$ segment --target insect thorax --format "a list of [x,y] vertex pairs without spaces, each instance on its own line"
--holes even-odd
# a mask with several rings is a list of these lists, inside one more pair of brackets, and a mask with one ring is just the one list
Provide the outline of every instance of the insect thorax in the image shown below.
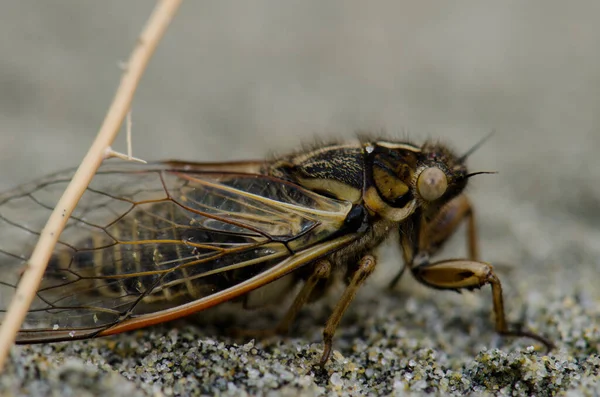
[[380,141],[372,143],[366,142],[343,145],[332,145],[301,153],[285,156],[272,162],[265,172],[269,174],[295,183],[320,194],[361,205],[366,204],[373,214],[399,221],[412,213],[415,199],[413,189],[415,174],[418,170],[421,150],[419,147],[404,143],[394,143]]

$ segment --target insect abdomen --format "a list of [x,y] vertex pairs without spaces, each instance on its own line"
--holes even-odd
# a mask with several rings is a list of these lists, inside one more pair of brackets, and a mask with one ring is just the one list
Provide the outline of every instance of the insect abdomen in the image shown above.
[[[154,204],[146,210],[142,207],[122,218],[117,222],[81,240],[73,254],[71,250],[62,250],[53,256],[46,273],[45,284],[49,286],[53,284],[70,285],[69,291],[73,298],[82,293],[100,296],[103,300],[118,299],[132,302],[140,300],[144,303],[164,303],[170,301],[191,301],[230,287],[255,275],[274,263],[268,260],[258,264],[226,271],[219,270],[240,263],[272,254],[275,247],[258,246],[256,237],[230,233],[225,231],[208,230],[193,225],[207,222],[203,217],[191,218],[189,213],[178,211],[172,202]],[[218,247],[229,248],[239,246],[241,251],[234,255],[219,251]]]

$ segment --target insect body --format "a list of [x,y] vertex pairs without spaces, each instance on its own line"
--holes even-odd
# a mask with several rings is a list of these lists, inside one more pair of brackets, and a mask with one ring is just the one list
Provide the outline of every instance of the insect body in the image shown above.
[[[398,230],[404,266],[392,284],[396,282],[407,267],[419,282],[434,288],[455,290],[478,288],[488,283],[492,286],[496,329],[500,334],[532,337],[550,346],[544,338],[523,330],[510,330],[505,320],[501,285],[490,264],[478,260],[473,212],[463,190],[470,176],[462,158],[439,143],[429,142],[420,147],[407,143],[362,139],[352,144],[331,145],[266,161],[209,164],[170,162],[142,166],[127,164],[103,166],[93,180],[61,236],[17,342],[26,343],[78,339],[114,334],[177,318],[233,299],[248,300],[254,290],[276,280],[303,284],[276,331],[285,332],[305,303],[320,296],[331,283],[332,274],[344,271],[347,285],[325,327],[322,366],[330,356],[333,335],[350,301],[377,264],[372,252],[394,230]],[[0,297],[4,309],[45,220],[69,179],[69,173],[55,175],[0,196]],[[466,218],[470,258],[435,262],[428,260]]]

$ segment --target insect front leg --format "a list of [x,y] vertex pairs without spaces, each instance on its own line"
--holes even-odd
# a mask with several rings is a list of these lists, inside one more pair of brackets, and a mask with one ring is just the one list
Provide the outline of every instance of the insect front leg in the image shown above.
[[[472,205],[466,195],[461,194],[444,205],[437,213],[430,222],[421,224],[421,228],[418,239],[419,243],[419,252],[422,253],[426,252],[431,255],[440,249],[445,241],[454,234],[463,221],[467,221],[467,250],[470,260],[477,261],[479,257],[479,250],[476,223]],[[410,266],[414,255],[414,249],[412,245],[412,241],[403,241],[402,245],[404,257],[404,265],[398,274],[393,278],[388,287],[392,290],[401,278],[407,267]]]
[[554,347],[553,343],[544,337],[523,329],[509,329],[506,319],[502,291],[502,286],[491,265],[485,262],[459,259],[430,263],[426,260],[421,263],[415,263],[411,270],[416,279],[425,285],[438,289],[447,289],[457,291],[463,289],[477,289],[487,284],[491,285],[493,297],[493,308],[495,316],[495,328],[498,333],[506,336],[529,337],[542,343],[549,351]]
[[326,324],[323,332],[324,344],[324,350],[318,365],[323,369],[330,356],[333,342],[333,337],[344,313],[355,296],[360,287],[368,277],[374,270],[376,266],[376,261],[374,257],[370,255],[365,255],[360,261],[357,268],[354,272],[350,281],[346,287],[340,299],[336,305]]
[[468,258],[476,262],[479,258],[479,252],[477,230],[474,211],[470,201],[466,195],[461,194],[444,205],[431,220],[423,224],[420,232],[419,241],[419,251],[425,251],[432,254],[439,250],[444,243],[454,234],[463,221],[467,222],[466,224]]
[[[474,290],[487,284],[491,285],[493,296],[493,308],[495,316],[495,329],[500,335],[529,337],[544,344],[549,351],[554,345],[546,338],[518,327],[510,329],[506,320],[501,283],[492,266],[488,263],[478,260],[477,232],[472,207],[466,195],[459,195],[442,207],[430,218],[423,214],[419,217],[405,223],[401,228],[401,243],[404,253],[405,267],[408,266],[416,279],[423,284],[432,288],[458,291],[462,289]],[[456,230],[463,220],[467,220],[468,250],[470,259],[462,259],[446,260],[430,263],[429,258],[438,251],[441,247]]]

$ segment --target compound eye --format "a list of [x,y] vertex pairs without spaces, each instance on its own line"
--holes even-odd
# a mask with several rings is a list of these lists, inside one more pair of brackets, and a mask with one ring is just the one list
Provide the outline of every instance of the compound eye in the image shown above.
[[438,199],[445,193],[448,186],[447,178],[443,170],[437,167],[431,167],[422,171],[419,176],[417,182],[417,190],[420,196],[425,200],[430,202]]

